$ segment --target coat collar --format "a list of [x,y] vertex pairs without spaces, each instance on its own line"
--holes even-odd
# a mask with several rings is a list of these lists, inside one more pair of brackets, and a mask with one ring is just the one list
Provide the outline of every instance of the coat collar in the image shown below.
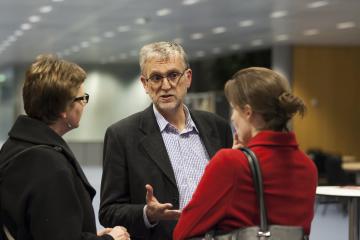
[[292,132],[281,132],[266,130],[267,131],[262,131],[260,132],[251,139],[248,144],[248,147],[263,146],[283,146],[298,147],[298,144],[296,140],[295,134]]
[[[161,135],[159,126],[156,120],[152,105],[151,105],[142,112],[140,121],[139,126],[140,131],[144,132],[144,137],[140,141],[141,144],[150,157],[159,167],[173,184],[176,186],[176,182],[175,177],[167,151],[163,140]],[[208,153],[210,158],[216,153],[216,150],[221,148],[221,143],[217,134],[210,122],[202,116],[199,112],[195,111],[190,111],[191,117],[196,125],[199,132],[200,137],[203,142]]]
[[29,143],[33,145],[47,145],[55,147],[63,153],[74,168],[77,174],[80,178],[84,184],[93,199],[96,192],[93,188],[89,183],[79,164],[71,150],[67,144],[62,137],[41,121],[24,115],[20,115],[16,120],[14,124],[9,133],[9,137],[16,140]]

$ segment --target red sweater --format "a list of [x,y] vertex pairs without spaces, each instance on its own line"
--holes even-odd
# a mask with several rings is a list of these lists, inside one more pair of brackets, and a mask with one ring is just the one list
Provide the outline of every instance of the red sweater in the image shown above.
[[[208,231],[214,228],[223,231],[227,231],[248,226],[259,225],[259,218],[258,205],[247,158],[240,150],[228,149],[222,149],[216,153],[206,168],[205,172],[190,202],[183,210],[173,235],[175,240],[186,239],[190,237],[203,235]],[[263,131],[258,134],[248,143],[248,147],[253,150],[259,161],[263,177],[264,192],[269,224],[278,224],[298,226],[302,226],[306,234],[310,234],[310,228],[314,213],[314,204],[317,181],[317,170],[314,164],[299,148],[293,133],[288,133],[269,131]]]

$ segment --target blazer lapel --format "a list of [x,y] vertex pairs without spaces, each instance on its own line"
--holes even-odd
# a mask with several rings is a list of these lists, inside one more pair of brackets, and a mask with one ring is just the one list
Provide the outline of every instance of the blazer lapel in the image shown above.
[[202,116],[195,111],[191,111],[190,113],[192,118],[196,125],[199,131],[200,137],[203,142],[208,153],[210,160],[215,154],[222,146],[221,142],[217,133],[207,121],[203,121]]
[[163,140],[157,122],[151,105],[150,107],[144,110],[142,118],[140,122],[140,127],[139,125],[140,130],[144,132],[145,136],[141,139],[140,143],[144,149],[150,157],[173,184],[176,188],[176,181],[172,166]]

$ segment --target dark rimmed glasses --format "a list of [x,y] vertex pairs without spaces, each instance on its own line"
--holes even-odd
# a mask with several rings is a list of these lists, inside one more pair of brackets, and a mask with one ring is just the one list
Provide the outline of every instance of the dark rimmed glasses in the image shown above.
[[187,67],[183,72],[173,71],[166,73],[166,75],[156,74],[151,75],[150,77],[145,80],[149,82],[153,85],[156,86],[160,86],[163,84],[163,80],[166,78],[171,86],[176,87],[180,79],[188,69]]
[[73,99],[73,102],[80,101],[84,103],[88,103],[89,101],[89,94],[86,93],[82,96],[80,96]]

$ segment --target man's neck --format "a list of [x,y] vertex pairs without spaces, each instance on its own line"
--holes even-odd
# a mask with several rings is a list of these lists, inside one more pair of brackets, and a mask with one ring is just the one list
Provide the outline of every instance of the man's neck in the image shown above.
[[185,127],[186,125],[186,118],[184,106],[181,104],[179,107],[172,111],[168,112],[161,112],[159,111],[166,120],[171,124],[177,128],[180,133]]

